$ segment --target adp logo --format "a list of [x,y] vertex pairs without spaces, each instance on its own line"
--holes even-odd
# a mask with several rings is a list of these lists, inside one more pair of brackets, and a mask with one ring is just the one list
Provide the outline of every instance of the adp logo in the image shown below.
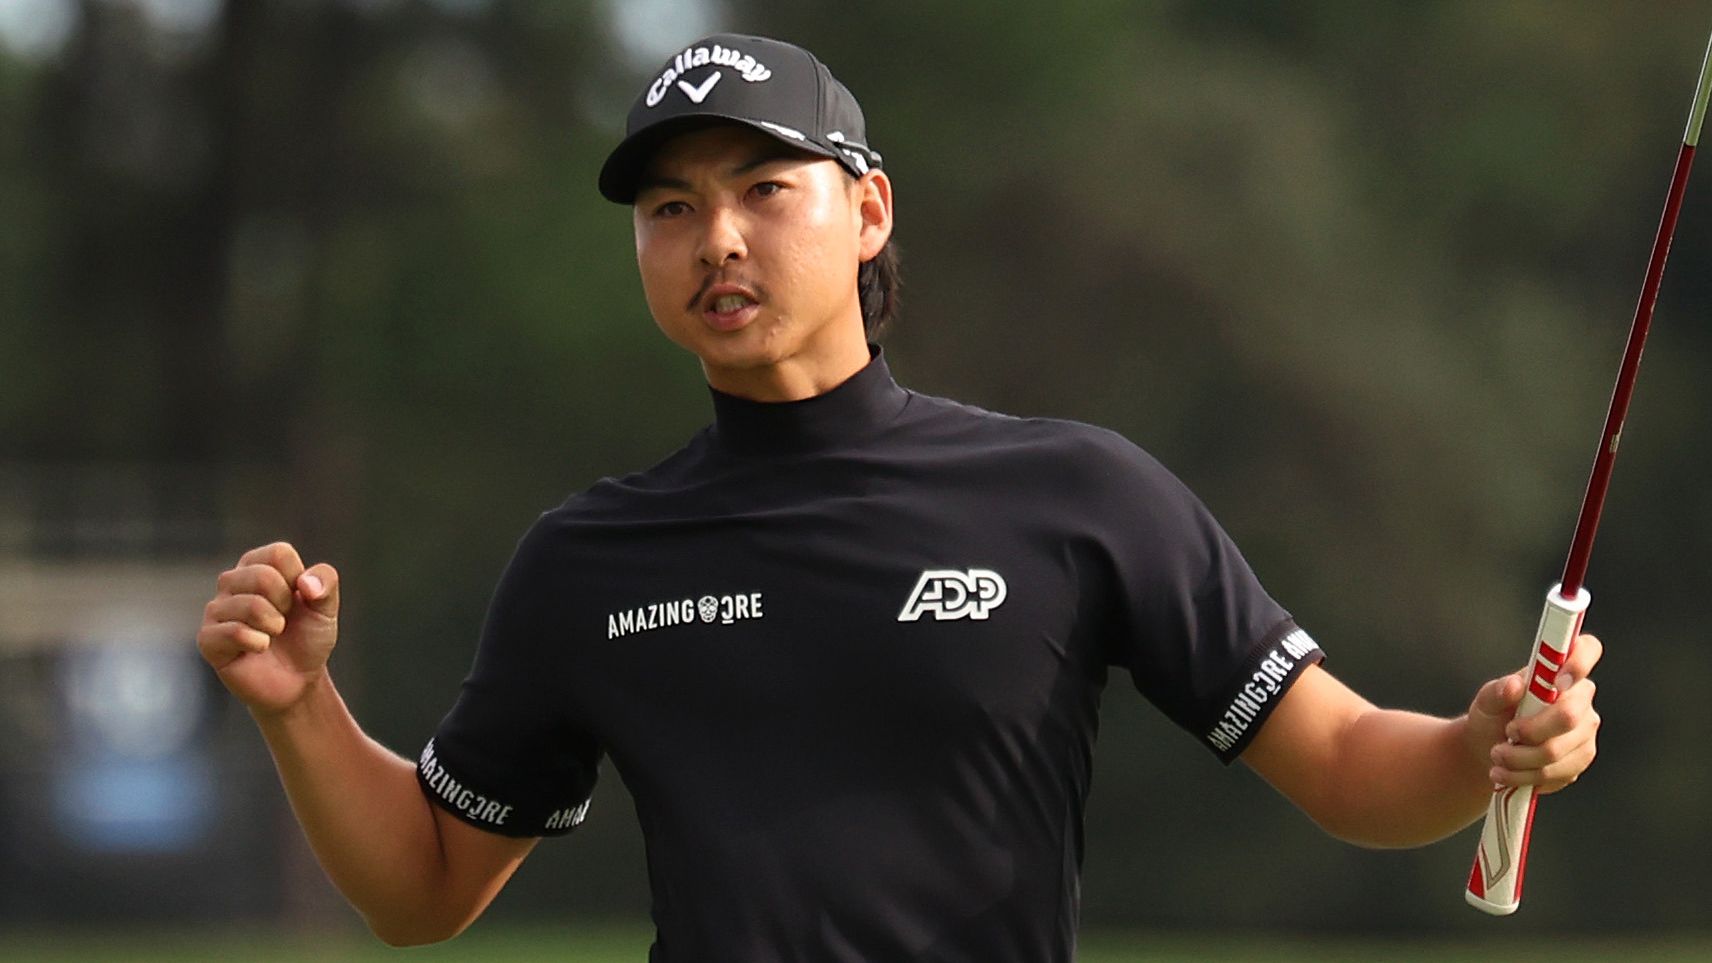
[[986,619],[990,611],[1002,604],[1006,597],[1007,589],[1004,579],[996,572],[984,569],[970,569],[966,571],[950,570],[924,570],[898,617],[898,621],[916,621],[925,613],[931,612],[935,620]]

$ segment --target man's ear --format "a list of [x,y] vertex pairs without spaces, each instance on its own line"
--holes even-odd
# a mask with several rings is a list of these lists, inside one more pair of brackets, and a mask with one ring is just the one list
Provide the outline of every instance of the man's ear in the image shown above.
[[890,237],[893,225],[893,198],[890,180],[883,170],[874,169],[863,175],[855,183],[857,210],[860,219],[859,260],[865,263],[879,254]]

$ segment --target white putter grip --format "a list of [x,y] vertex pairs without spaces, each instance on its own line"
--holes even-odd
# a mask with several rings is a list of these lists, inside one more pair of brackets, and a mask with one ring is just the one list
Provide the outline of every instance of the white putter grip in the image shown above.
[[[1531,825],[1537,796],[1532,787],[1496,787],[1492,796],[1465,894],[1469,904],[1493,915],[1509,915],[1519,908]],[[1527,689],[1517,711],[1517,719],[1533,715],[1556,700],[1557,692],[1553,683],[1567,659],[1591,598],[1589,592],[1583,587],[1572,601],[1559,596],[1561,585],[1554,585],[1547,595],[1532,656],[1532,670]]]

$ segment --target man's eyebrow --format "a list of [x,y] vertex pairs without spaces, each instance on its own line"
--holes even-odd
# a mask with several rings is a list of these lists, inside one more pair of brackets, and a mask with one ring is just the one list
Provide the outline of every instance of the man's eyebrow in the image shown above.
[[[803,155],[782,146],[778,149],[768,149],[754,156],[749,160],[727,170],[727,176],[742,176],[773,162],[797,159]],[[644,173],[637,183],[637,195],[652,189],[670,189],[690,191],[692,186],[682,179],[656,174]]]

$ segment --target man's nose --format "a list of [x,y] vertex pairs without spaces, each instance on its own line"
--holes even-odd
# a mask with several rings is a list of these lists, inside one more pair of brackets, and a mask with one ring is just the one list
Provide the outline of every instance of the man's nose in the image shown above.
[[747,251],[742,222],[738,212],[726,206],[717,206],[709,213],[698,256],[702,262],[711,267],[717,267],[731,260],[740,260],[746,257]]

